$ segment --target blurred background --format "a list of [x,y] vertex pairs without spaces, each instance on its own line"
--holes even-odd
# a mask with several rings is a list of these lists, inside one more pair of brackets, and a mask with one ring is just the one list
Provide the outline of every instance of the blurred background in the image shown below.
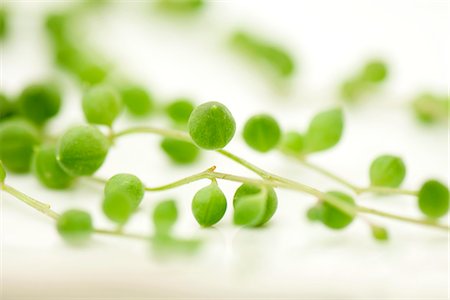
[[[245,0],[204,1],[189,7],[165,6],[162,1],[62,1],[2,0],[0,5],[7,13],[7,30],[1,42],[0,91],[12,97],[32,82],[47,80],[58,82],[63,87],[64,99],[62,113],[49,124],[49,129],[56,136],[72,125],[84,123],[80,102],[87,80],[101,80],[103,67],[114,80],[129,80],[147,88],[158,107],[183,96],[196,102],[218,101],[227,105],[237,121],[237,136],[228,148],[266,169],[326,190],[341,187],[275,153],[259,154],[245,146],[241,137],[243,123],[254,113],[271,113],[285,129],[304,130],[312,116],[322,109],[343,105],[346,119],[344,137],[337,147],[313,157],[314,161],[362,185],[368,185],[368,166],[376,155],[391,153],[404,157],[408,170],[404,186],[415,189],[429,176],[449,183],[448,119],[430,124],[418,119],[413,103],[426,92],[448,98],[450,17],[448,1],[366,0],[267,1]],[[1,233],[1,279],[2,299],[174,298],[411,299],[449,299],[449,239],[441,232],[380,219],[390,229],[391,240],[384,245],[372,240],[367,225],[358,221],[342,232],[334,232],[306,220],[304,211],[313,203],[310,196],[279,190],[279,210],[268,226],[262,229],[242,229],[232,226],[231,213],[227,212],[223,221],[212,229],[200,229],[189,211],[192,194],[208,182],[202,181],[171,191],[147,194],[141,210],[127,227],[132,232],[151,233],[150,211],[156,202],[169,198],[177,199],[181,219],[175,231],[181,236],[196,236],[206,241],[198,255],[158,259],[148,246],[136,241],[97,236],[92,244],[81,249],[67,247],[60,239],[52,223],[9,196],[2,194]],[[205,153],[197,164],[181,167],[175,166],[159,149],[157,136],[129,136],[116,145],[98,175],[105,177],[121,172],[134,173],[151,186],[160,185],[216,165],[219,171],[252,176],[248,171],[213,153]],[[96,226],[111,226],[102,214],[100,204],[102,188],[90,182],[81,182],[69,192],[45,190],[32,176],[11,175],[9,183],[26,193],[51,204],[56,211],[72,208],[85,208],[93,212]],[[73,44],[88,53],[96,68],[85,76],[61,62],[48,15],[71,14]],[[288,53],[293,63],[274,68],[254,61],[240,51],[235,32],[245,32],[258,39],[272,43]],[[362,92],[350,93],[343,86],[354,78],[367,62],[374,59],[384,61],[388,68],[388,78]],[[376,197],[370,195],[359,197],[366,205],[413,216],[420,215],[413,200],[405,196]],[[115,126],[120,129],[133,124],[148,124],[168,128],[171,123],[159,116],[138,120],[125,113]],[[231,196],[237,184],[223,182],[220,187]]]

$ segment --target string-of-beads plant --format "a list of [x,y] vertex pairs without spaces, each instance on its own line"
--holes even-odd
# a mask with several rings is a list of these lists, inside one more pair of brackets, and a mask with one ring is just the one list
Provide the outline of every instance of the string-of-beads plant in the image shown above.
[[[173,236],[171,230],[176,221],[178,213],[173,200],[161,202],[152,213],[156,231],[152,237],[124,232],[123,227],[137,210],[146,192],[168,190],[206,178],[211,182],[194,194],[192,201],[192,213],[199,224],[204,227],[212,226],[221,220],[227,208],[227,198],[221,190],[218,181],[225,180],[241,183],[233,197],[233,220],[236,225],[251,227],[261,226],[269,221],[276,212],[278,200],[276,189],[288,189],[308,194],[316,198],[316,203],[308,210],[307,215],[310,220],[320,222],[331,229],[340,230],[346,228],[360,215],[370,214],[449,231],[448,226],[437,221],[449,211],[449,191],[445,185],[436,180],[428,180],[417,190],[407,190],[399,188],[405,176],[406,168],[401,158],[390,155],[382,155],[373,161],[370,168],[371,187],[359,187],[306,160],[311,154],[329,149],[338,143],[342,134],[344,125],[342,109],[332,109],[318,113],[311,121],[305,133],[293,132],[283,133],[275,118],[265,114],[255,115],[246,122],[242,134],[249,147],[260,152],[279,150],[283,155],[295,158],[301,163],[344,185],[356,193],[401,194],[417,197],[419,210],[426,216],[421,220],[360,206],[351,195],[341,191],[324,192],[291,179],[271,173],[224,149],[235,135],[236,127],[233,116],[223,104],[216,102],[207,102],[193,109],[188,105],[171,106],[168,115],[179,123],[186,122],[187,131],[147,127],[134,127],[119,131],[113,130],[113,125],[123,108],[122,99],[113,87],[103,85],[90,88],[83,97],[82,106],[88,125],[77,126],[69,129],[58,139],[43,142],[45,123],[59,111],[60,95],[54,87],[43,85],[25,89],[18,101],[22,117],[14,117],[0,122],[0,158],[3,163],[0,169],[1,189],[55,220],[58,231],[65,240],[77,244],[86,242],[92,233],[105,234],[152,240],[155,244],[180,249],[195,249],[200,243],[196,240],[183,240]],[[147,133],[163,136],[162,150],[176,163],[186,163],[195,161],[201,149],[214,151],[253,171],[259,179],[217,172],[215,167],[162,186],[154,187],[145,186],[140,179],[131,174],[117,174],[106,180],[94,177],[94,173],[103,165],[109,150],[122,136]],[[105,184],[102,208],[106,217],[116,224],[117,228],[110,230],[94,228],[92,218],[88,212],[76,209],[59,214],[51,210],[50,206],[26,195],[5,183],[6,171],[26,173],[31,167],[41,183],[50,188],[61,189],[70,187],[77,178],[86,177]],[[370,221],[373,236],[379,240],[386,240],[389,232],[383,227]],[[108,135],[101,132],[97,126],[109,127]]]

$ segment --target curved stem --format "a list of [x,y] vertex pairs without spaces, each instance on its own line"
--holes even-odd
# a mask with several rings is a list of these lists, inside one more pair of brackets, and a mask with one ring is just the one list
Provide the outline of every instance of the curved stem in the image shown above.
[[405,222],[428,226],[440,229],[447,231],[450,231],[450,227],[446,225],[442,224],[440,224],[432,220],[424,219],[416,219],[408,217],[401,216],[394,214],[381,211],[375,209],[369,208],[362,206],[358,206],[358,211],[362,213],[365,213],[375,215],[392,219]]
[[[256,166],[244,159],[226,150],[223,149],[215,151],[234,161],[257,174],[263,178],[262,180],[256,180],[244,177],[229,174],[214,172],[215,167],[205,171],[159,187],[149,187],[145,189],[148,191],[158,191],[170,189],[180,186],[202,179],[220,179],[245,183],[250,183],[299,191],[312,195],[322,201],[324,201],[337,208],[343,212],[350,215],[355,215],[359,212],[374,214],[388,218],[430,226],[448,230],[448,226],[432,223],[428,221],[414,219],[362,207],[349,205],[333,195],[326,194],[310,186],[268,172]],[[358,194],[364,192],[393,193],[412,195],[415,192],[405,190],[373,187],[365,188],[361,188],[322,168],[306,161],[302,157],[294,156],[301,162],[312,169],[329,177],[352,189]],[[114,138],[130,134],[141,133],[152,133],[187,141],[192,142],[190,138],[185,132],[174,130],[161,129],[149,127],[135,127],[117,133],[113,135]]]
[[[37,200],[27,195],[8,185],[3,184],[1,188],[4,191],[38,211],[51,218],[56,222],[60,216],[59,214],[51,209],[50,205]],[[122,232],[122,231],[102,229],[94,229],[93,232],[99,234],[115,236],[128,238],[150,240],[151,237],[143,235],[131,233]]]
[[112,134],[112,137],[115,138],[127,135],[133,134],[146,133],[155,134],[167,137],[173,138],[190,142],[192,142],[192,141],[188,134],[182,131],[169,129],[156,128],[152,127],[131,127],[133,128],[126,129]]
[[52,210],[50,205],[39,201],[30,197],[27,195],[6,184],[2,184],[2,190],[3,190],[36,210],[46,215],[55,220],[59,219],[59,214]]

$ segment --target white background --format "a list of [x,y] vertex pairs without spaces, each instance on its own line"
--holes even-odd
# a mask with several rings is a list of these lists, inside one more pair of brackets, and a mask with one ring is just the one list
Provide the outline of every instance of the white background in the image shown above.
[[[107,11],[96,13],[87,19],[84,38],[117,65],[119,71],[147,87],[161,103],[179,96],[190,96],[199,103],[213,100],[225,103],[235,116],[239,132],[228,148],[264,168],[325,190],[341,187],[274,153],[259,155],[244,146],[240,137],[241,126],[251,114],[268,111],[277,118],[284,129],[304,130],[311,116],[321,109],[337,105],[336,85],[369,58],[377,55],[388,60],[391,71],[390,79],[380,92],[362,105],[346,108],[345,136],[335,149],[314,156],[312,160],[362,185],[368,184],[367,170],[371,160],[379,154],[391,153],[403,156],[408,168],[408,175],[403,186],[414,189],[431,176],[448,183],[448,127],[423,127],[414,120],[408,104],[415,95],[424,90],[447,93],[449,61],[449,3],[445,1],[324,1],[209,1],[207,9],[198,18],[179,20],[155,14],[144,1],[120,1]],[[449,239],[445,233],[388,220],[372,218],[390,229],[391,241],[384,245],[371,240],[368,225],[358,220],[343,232],[333,232],[318,224],[309,224],[303,213],[315,200],[306,195],[279,190],[279,211],[266,228],[251,230],[232,227],[230,209],[222,222],[212,229],[199,229],[189,210],[192,194],[208,182],[202,181],[173,191],[146,195],[142,208],[126,229],[133,232],[151,233],[150,212],[155,202],[171,197],[178,199],[181,218],[176,230],[180,236],[205,238],[204,250],[195,258],[175,258],[162,262],[153,257],[149,246],[138,241],[96,236],[90,246],[80,249],[69,248],[60,240],[51,221],[7,195],[2,195],[1,241],[2,245],[2,299],[145,298],[167,297],[180,298],[219,298],[398,299],[449,299]],[[54,73],[40,19],[48,9],[64,6],[68,1],[7,1],[13,12],[13,31],[7,43],[2,46],[1,87],[7,93],[16,95],[27,83],[62,74]],[[249,172],[213,153],[207,153],[197,165],[181,168],[174,167],[158,149],[158,136],[134,136],[122,139],[111,152],[98,175],[108,177],[121,171],[136,174],[151,186],[162,184],[216,165],[219,171],[252,176]],[[284,45],[297,58],[298,70],[289,93],[281,93],[265,78],[228,49],[226,39],[235,28],[246,28]],[[70,208],[84,208],[93,211],[96,226],[113,227],[102,215],[100,207],[102,187],[83,180],[70,191],[57,192],[45,189],[31,176],[10,176],[8,183],[36,198],[50,203],[57,212]],[[68,87],[62,114],[49,127],[58,134],[70,125],[84,122],[80,107],[80,93],[75,83],[63,77]],[[420,218],[414,198],[404,196],[378,198],[371,195],[357,198],[365,205]],[[230,198],[237,185],[225,182],[221,185]],[[146,123],[157,126],[169,126],[165,120],[156,118]],[[116,128],[124,128],[133,122],[124,116]]]

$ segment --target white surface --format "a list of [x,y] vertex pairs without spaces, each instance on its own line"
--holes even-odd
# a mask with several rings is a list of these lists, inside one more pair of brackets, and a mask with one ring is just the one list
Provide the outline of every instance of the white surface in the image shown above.
[[[143,2],[120,1],[109,11],[89,19],[90,29],[87,38],[132,78],[145,85],[162,101],[174,97],[188,95],[200,102],[212,100],[224,102],[235,115],[239,133],[246,118],[255,112],[271,112],[285,128],[304,129],[310,117],[321,108],[336,105],[335,85],[371,55],[380,55],[390,62],[392,76],[385,89],[367,104],[346,111],[346,130],[342,141],[334,150],[315,156],[314,160],[356,182],[366,185],[368,164],[380,153],[395,153],[403,156],[409,169],[404,186],[414,188],[430,176],[448,182],[448,132],[446,128],[425,128],[414,122],[406,103],[418,92],[427,89],[445,92],[448,82],[449,24],[448,1],[240,1],[211,1],[205,15],[188,23],[162,18],[142,8]],[[358,221],[345,231],[332,232],[317,224],[309,224],[303,216],[305,210],[313,201],[310,196],[279,190],[279,210],[268,227],[261,230],[238,229],[231,225],[231,209],[216,229],[200,230],[189,211],[191,195],[208,182],[199,182],[173,191],[146,195],[142,209],[127,227],[129,231],[151,233],[149,214],[155,202],[170,197],[177,197],[182,218],[176,229],[181,236],[198,236],[208,241],[200,256],[190,259],[178,258],[162,262],[152,257],[149,246],[139,242],[99,236],[85,249],[69,249],[56,234],[52,222],[7,195],[2,195],[2,299],[137,298],[173,297],[184,298],[208,297],[343,299],[448,299],[449,287],[448,237],[444,233],[380,219],[379,223],[388,225],[392,238],[388,244],[381,245],[373,241],[364,222]],[[39,29],[39,16],[56,3],[33,1],[9,1],[14,10],[14,36],[2,50],[2,89],[15,94],[28,82],[52,75],[42,33]],[[149,185],[159,185],[217,164],[219,171],[253,176],[247,171],[212,153],[205,154],[201,162],[193,167],[174,168],[157,148],[158,136],[135,136],[125,138],[113,149],[99,175],[106,177],[119,172],[130,172],[139,176]],[[261,34],[285,44],[298,59],[300,70],[289,95],[280,95],[257,73],[227,50],[224,40],[231,30],[240,26],[258,29]],[[73,207],[91,209],[97,226],[111,226],[100,211],[101,187],[82,181],[72,191],[56,192],[43,189],[32,176],[9,176],[9,184],[52,205],[58,211]],[[238,135],[228,148],[267,169],[327,190],[339,186],[275,154],[260,155],[246,148]],[[365,195],[359,199],[366,205],[413,216],[419,216],[414,199],[407,197],[376,198]],[[57,132],[72,124],[82,122],[78,93],[73,82],[70,86],[63,113],[51,126]],[[221,186],[231,196],[236,185],[224,182]],[[166,126],[166,121],[154,120],[150,124]],[[126,127],[128,122],[125,117],[116,127]]]

